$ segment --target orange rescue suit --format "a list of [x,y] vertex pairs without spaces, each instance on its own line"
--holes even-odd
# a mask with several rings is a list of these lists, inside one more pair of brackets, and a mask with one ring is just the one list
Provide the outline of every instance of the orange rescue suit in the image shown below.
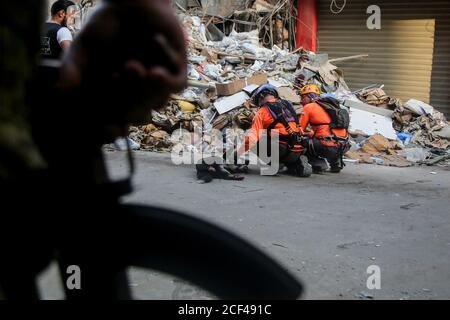
[[[303,107],[303,112],[300,119],[301,128],[305,132],[309,123],[311,125],[312,133],[311,131],[310,136],[318,138],[323,137],[328,137],[333,135],[333,132],[337,137],[347,138],[348,134],[347,129],[330,129],[329,125],[316,125],[319,124],[331,124],[331,119],[327,112],[318,104],[314,102],[307,104]],[[321,140],[321,144],[328,146],[338,146],[337,142]]]
[[[261,138],[263,131],[261,130],[267,129],[272,123],[275,120],[272,115],[267,106],[262,106],[258,111],[255,116],[253,120],[251,129],[247,133],[244,138],[244,144],[239,150],[238,154],[244,153],[256,145]],[[289,135],[285,128],[283,124],[279,122],[274,127],[272,130],[277,130],[280,137],[280,143],[287,144],[285,141],[281,141],[281,137]],[[294,133],[295,132],[302,133],[300,126],[294,122],[290,122],[288,123]]]

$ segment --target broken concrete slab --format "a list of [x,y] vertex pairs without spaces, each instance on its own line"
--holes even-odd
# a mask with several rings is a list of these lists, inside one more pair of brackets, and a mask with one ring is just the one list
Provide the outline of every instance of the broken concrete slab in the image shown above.
[[294,90],[287,87],[279,87],[278,90],[280,97],[287,100],[291,101],[294,104],[300,104],[301,100],[300,97]]
[[343,104],[348,107],[373,113],[387,117],[392,118],[392,116],[394,112],[390,110],[373,106],[366,103],[354,101],[352,100],[345,100]]
[[378,133],[389,139],[393,140],[397,140],[397,135],[392,125],[392,119],[386,116],[355,108],[351,106],[350,111],[350,121],[349,132],[355,132],[359,131],[371,136]]
[[435,132],[436,135],[442,138],[450,139],[450,125],[447,125],[447,126],[440,130]]
[[260,86],[255,84],[251,84],[243,88],[243,91],[247,93],[249,95],[251,95],[253,91],[257,89]]
[[288,81],[283,79],[283,78],[278,79],[280,80],[270,79],[269,78],[268,83],[276,87],[276,88],[285,87],[289,87],[290,85]]
[[434,108],[430,105],[424,102],[414,99],[409,99],[404,105],[404,107],[410,110],[415,114],[421,116],[419,115],[429,114],[433,114],[434,110]]
[[249,98],[249,96],[244,92],[239,92],[235,94],[230,96],[220,98],[213,104],[219,114],[222,114],[234,109],[235,108],[240,106],[246,102]]

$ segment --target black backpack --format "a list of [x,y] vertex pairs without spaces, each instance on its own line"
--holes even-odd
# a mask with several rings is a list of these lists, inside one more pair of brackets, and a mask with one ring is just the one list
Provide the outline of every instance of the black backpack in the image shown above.
[[[331,119],[331,123],[329,125],[331,129],[344,129],[348,130],[350,122],[350,118],[349,113],[347,109],[341,107],[339,102],[337,99],[330,97],[326,97],[315,101],[327,112]],[[315,125],[325,125],[323,124],[312,124]]]
[[[272,103],[267,103],[266,105],[274,120],[268,129],[270,130],[274,128],[277,123],[281,123],[287,128],[289,127],[288,123],[291,122],[299,123],[299,117],[296,113],[294,108],[288,100],[281,99],[276,102]],[[288,132],[291,130],[289,128]]]
[[289,125],[289,122],[294,122],[298,127],[299,123],[299,117],[290,101],[281,99],[276,102],[272,103],[267,103],[266,106],[271,114],[274,120],[271,124],[267,129],[269,132],[280,122],[288,133],[287,141],[291,147],[301,144],[302,140],[301,135],[297,132],[292,131],[292,129]]

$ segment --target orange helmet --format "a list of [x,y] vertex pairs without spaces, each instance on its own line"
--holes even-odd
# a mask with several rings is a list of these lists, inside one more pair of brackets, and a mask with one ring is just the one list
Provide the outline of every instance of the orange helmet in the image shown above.
[[300,93],[302,95],[304,95],[310,93],[314,93],[318,95],[320,95],[320,90],[318,86],[314,84],[307,84],[301,88]]

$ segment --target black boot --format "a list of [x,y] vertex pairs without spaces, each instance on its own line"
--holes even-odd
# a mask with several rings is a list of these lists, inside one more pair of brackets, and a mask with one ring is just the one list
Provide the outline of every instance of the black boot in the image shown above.
[[330,165],[330,169],[329,172],[334,173],[340,173],[344,165],[343,166],[343,161],[341,159],[337,159],[339,160],[333,161],[334,162]]
[[300,156],[294,168],[295,172],[295,176],[296,175],[300,177],[310,177],[313,171],[313,169],[311,165],[310,165],[306,156],[302,155],[303,156]]
[[330,167],[330,168],[329,172],[334,173],[340,173],[341,169],[340,167]]

